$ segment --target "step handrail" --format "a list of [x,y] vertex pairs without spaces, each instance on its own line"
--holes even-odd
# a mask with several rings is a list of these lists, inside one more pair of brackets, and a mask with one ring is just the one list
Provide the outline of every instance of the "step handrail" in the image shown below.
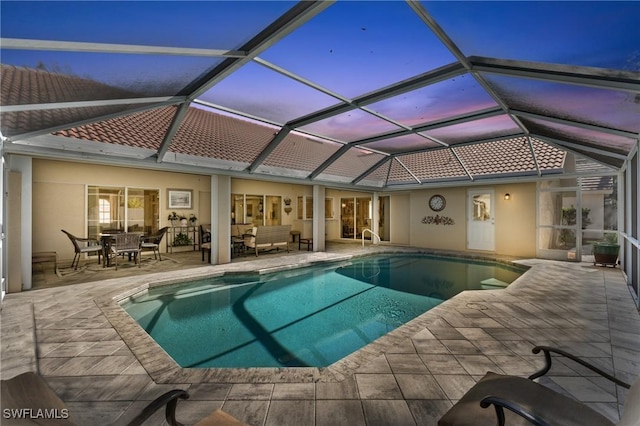
[[[379,244],[381,241],[381,237],[370,229],[366,228],[362,230],[362,245],[364,248],[365,242],[365,232],[369,231],[372,235],[373,236],[377,237]],[[372,237],[372,244],[375,244],[375,241]]]

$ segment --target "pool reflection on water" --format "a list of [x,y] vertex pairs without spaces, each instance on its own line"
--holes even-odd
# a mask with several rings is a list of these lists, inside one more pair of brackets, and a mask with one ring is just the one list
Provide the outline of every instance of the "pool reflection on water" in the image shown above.
[[521,274],[524,270],[502,264],[415,255],[378,255],[354,259],[347,263],[337,263],[263,275],[230,276],[153,289],[122,304],[124,308],[181,367],[219,368],[328,366],[464,290],[504,288]]

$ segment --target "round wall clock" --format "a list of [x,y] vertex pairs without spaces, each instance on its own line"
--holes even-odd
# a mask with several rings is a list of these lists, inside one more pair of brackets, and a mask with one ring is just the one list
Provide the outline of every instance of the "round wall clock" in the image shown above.
[[429,206],[433,211],[437,212],[441,211],[445,208],[446,204],[446,200],[445,200],[444,196],[437,194],[432,196],[429,200]]

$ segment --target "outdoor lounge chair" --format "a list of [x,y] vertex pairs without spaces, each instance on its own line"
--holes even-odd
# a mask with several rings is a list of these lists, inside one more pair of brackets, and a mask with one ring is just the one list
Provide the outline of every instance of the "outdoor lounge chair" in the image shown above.
[[[533,374],[526,379],[522,377],[503,375],[489,372],[464,395],[438,422],[439,426],[458,426],[505,425],[519,424],[574,426],[614,426],[613,422],[584,404],[554,391],[547,387],[532,381],[547,373],[551,367],[551,352],[566,357],[591,370],[618,385],[629,390],[626,400],[622,418],[616,425],[621,426],[640,426],[640,378],[636,379],[632,387],[589,363],[561,350],[543,346],[537,346],[531,351],[536,354],[543,350],[545,358],[545,365],[543,369]],[[495,409],[491,409],[492,404]]]
[[70,233],[64,230],[60,230],[65,234],[66,234],[71,241],[74,247],[75,252],[71,267],[77,269],[81,255],[84,253],[92,254],[90,253],[98,253],[98,264],[100,264],[100,260],[103,249],[100,243],[96,239],[84,238],[77,237]]
[[[1,381],[2,407],[2,425],[55,425],[64,426],[77,424],[65,404],[56,394],[41,376],[33,372],[27,372],[10,379]],[[146,406],[128,425],[133,426],[141,425],[160,409],[165,406],[165,417],[168,424],[174,426],[181,425],[176,419],[176,409],[179,399],[186,399],[190,397],[187,391],[176,389],[164,393]],[[240,426],[244,424],[218,408],[195,425],[200,426],[208,426],[212,425],[227,426]]]
[[154,259],[160,258],[158,259],[162,261],[159,248],[162,240],[169,227],[166,227],[162,228],[155,234],[150,236],[144,237],[141,246],[141,250],[153,250],[154,254]]

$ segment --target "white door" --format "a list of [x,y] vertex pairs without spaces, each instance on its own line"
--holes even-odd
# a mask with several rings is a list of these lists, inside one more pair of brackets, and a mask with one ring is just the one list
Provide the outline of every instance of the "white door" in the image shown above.
[[468,239],[467,248],[471,250],[495,251],[495,233],[494,190],[468,190],[468,231]]

